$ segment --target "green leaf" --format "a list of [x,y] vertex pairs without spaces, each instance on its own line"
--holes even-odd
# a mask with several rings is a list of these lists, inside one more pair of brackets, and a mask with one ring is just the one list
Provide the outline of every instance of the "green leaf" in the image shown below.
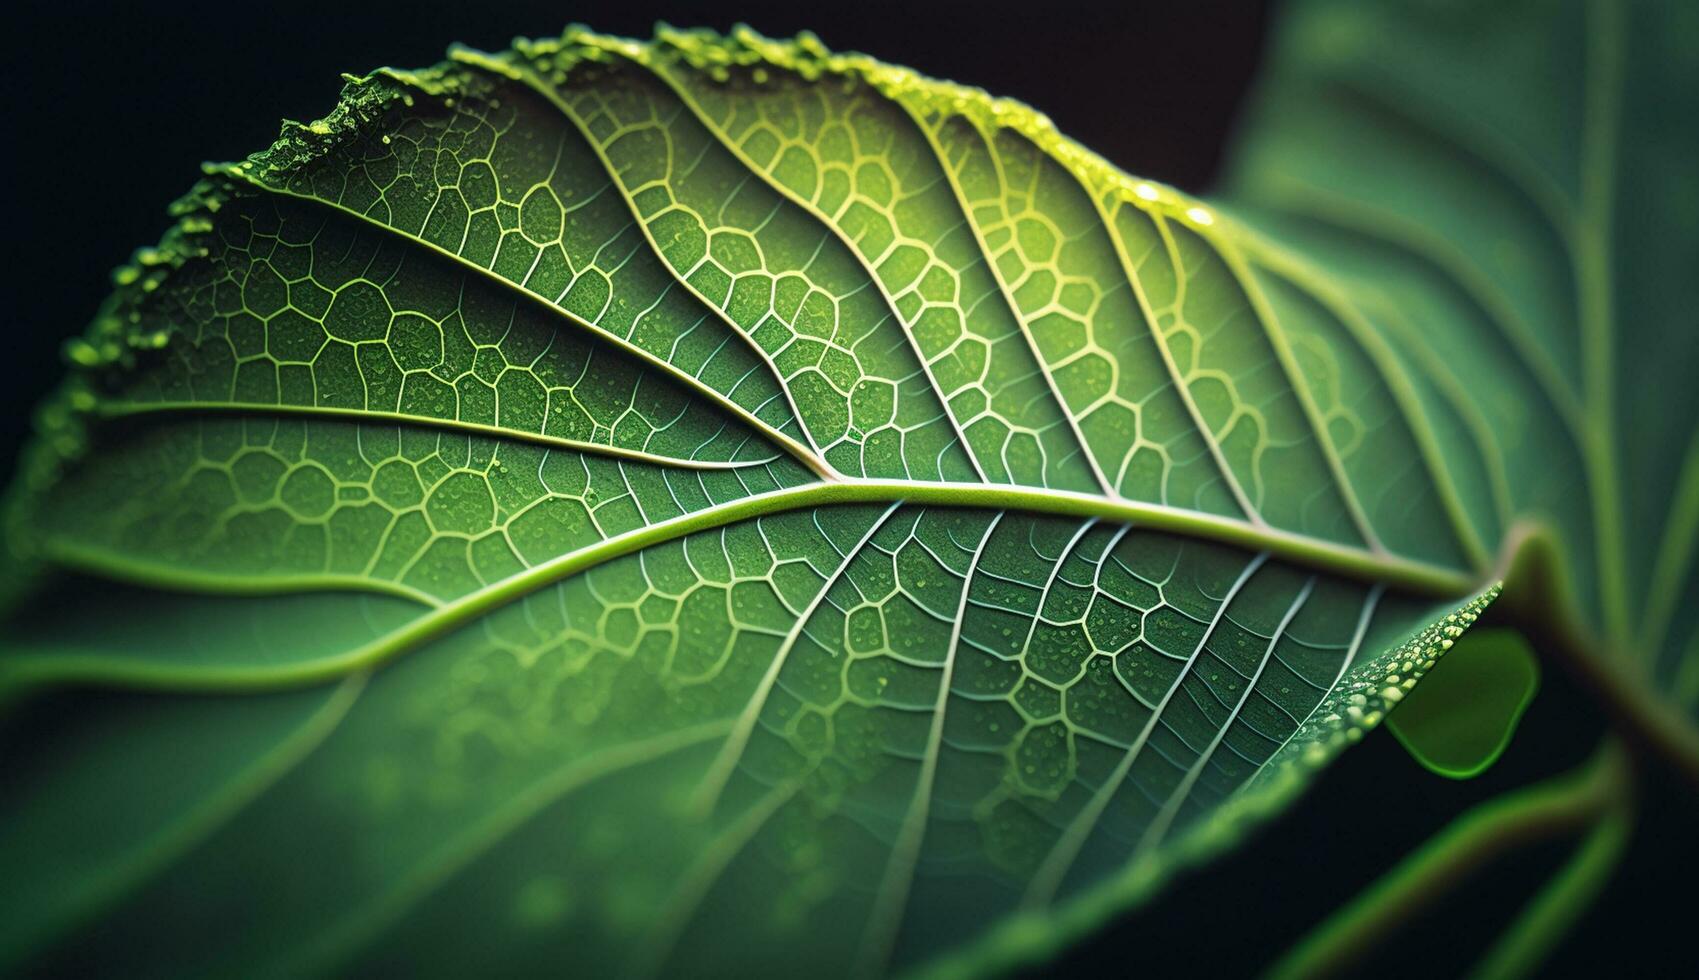
[[[1453,397],[1452,353],[1419,355],[1358,291],[1361,269],[1320,249],[1306,259],[1209,204],[1117,172],[1022,107],[801,39],[670,32],[642,44],[577,30],[492,55],[460,49],[437,68],[351,78],[338,108],[241,163],[209,167],[159,248],[140,251],[83,339],[14,489],[6,538],[19,566],[0,668],[8,777],[0,804],[0,869],[19,908],[0,918],[0,963],[61,970],[237,973],[380,969],[449,974],[577,969],[587,973],[974,970],[1041,953],[1151,894],[1175,869],[1232,843],[1403,699],[1496,594],[1491,558],[1549,467],[1491,455],[1459,429],[1539,454],[1542,419]],[[1423,298],[1394,265],[1385,288],[1410,291],[1409,323],[1451,316],[1445,289]]]
[[1508,746],[1524,711],[1538,691],[1539,665],[1524,638],[1514,630],[1497,628],[1472,631],[1458,642],[1445,660],[1387,721],[1388,729],[1419,763],[1437,774],[1456,779],[1472,779],[1492,766]]
[[1699,28],[1699,12],[1682,3],[1510,3],[1436,11],[1416,3],[1317,2],[1295,5],[1281,29],[1227,185],[1236,212],[1279,241],[1258,260],[1270,278],[1311,284],[1346,319],[1370,334],[1393,387],[1425,417],[1463,508],[1488,542],[1547,537],[1563,589],[1532,614],[1617,670],[1644,678],[1692,715],[1699,703],[1682,680],[1699,654],[1699,588],[1699,390],[1690,382],[1699,349],[1692,323],[1699,285],[1687,271],[1699,266],[1699,179],[1684,161],[1699,149],[1699,129],[1683,122],[1699,113],[1699,57],[1675,40]]

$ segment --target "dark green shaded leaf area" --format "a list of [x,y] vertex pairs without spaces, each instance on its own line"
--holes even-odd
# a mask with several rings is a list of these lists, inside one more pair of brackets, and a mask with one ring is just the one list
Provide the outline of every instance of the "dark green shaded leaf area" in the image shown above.
[[1539,689],[1539,664],[1524,637],[1510,629],[1490,628],[1467,633],[1437,670],[1388,719],[1387,728],[1418,762],[1437,774],[1456,779],[1473,778],[1492,766],[1508,746],[1524,711]]
[[346,972],[768,975],[982,972],[1041,955],[1156,894],[1174,871],[1234,843],[1401,702],[1498,592],[1496,566],[1531,534],[1554,544],[1570,588],[1558,613],[1675,701],[1699,699],[1692,551],[1699,511],[1694,332],[1699,194],[1693,177],[1694,55],[1657,16],[1693,18],[1689,8],[1458,12],[1315,2],[1290,10],[1226,192],[1207,201],[1122,174],[1021,106],[801,39],[665,31],[643,43],[584,32],[350,79],[338,107],[242,162],[208,167],[159,246],[139,252],[82,338],[10,495],[0,703],[0,962],[9,968],[181,975]]

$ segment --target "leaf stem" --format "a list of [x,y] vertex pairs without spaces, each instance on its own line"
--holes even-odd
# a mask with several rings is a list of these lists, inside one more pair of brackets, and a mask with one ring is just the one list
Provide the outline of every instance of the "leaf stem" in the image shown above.
[[[1587,764],[1561,776],[1487,801],[1466,812],[1351,902],[1305,936],[1264,974],[1268,980],[1293,980],[1341,975],[1419,912],[1442,898],[1486,862],[1515,847],[1571,832],[1592,822],[1630,791],[1628,758],[1619,741],[1609,737]],[[1518,938],[1532,919],[1551,920],[1569,907],[1546,909],[1542,899],[1516,927],[1511,938]],[[1523,943],[1504,954],[1537,952]]]
[[1614,728],[1637,753],[1674,771],[1694,791],[1699,793],[1699,730],[1673,703],[1654,691],[1629,657],[1613,655],[1613,648],[1579,618],[1574,589],[1565,571],[1568,566],[1551,531],[1543,526],[1521,525],[1512,529],[1506,549],[1507,562],[1501,577],[1506,584],[1499,603],[1532,640],[1536,649],[1594,696],[1609,717]]
[[1601,818],[1562,869],[1524,909],[1513,924],[1471,971],[1473,980],[1498,980],[1532,975],[1548,957],[1556,943],[1591,904],[1618,865],[1633,830],[1634,800],[1625,792]]

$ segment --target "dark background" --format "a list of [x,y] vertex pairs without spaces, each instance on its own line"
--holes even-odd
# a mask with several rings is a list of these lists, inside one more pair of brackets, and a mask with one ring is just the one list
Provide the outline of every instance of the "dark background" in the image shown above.
[[[1134,173],[1199,191],[1209,188],[1261,51],[1270,18],[1262,2],[1207,0],[1081,4],[1063,2],[818,5],[791,0],[732,0],[719,4],[636,0],[558,0],[495,4],[470,0],[365,6],[311,1],[285,4],[39,4],[5,14],[9,53],[2,79],[13,151],[4,154],[9,220],[4,225],[6,332],[0,351],[0,466],[9,470],[35,403],[60,377],[59,347],[82,328],[109,289],[109,273],[136,246],[154,243],[166,225],[165,206],[194,182],[202,159],[236,159],[271,142],[281,117],[313,119],[334,106],[342,72],[433,63],[452,40],[494,50],[516,35],[553,35],[571,20],[610,32],[646,37],[655,21],[725,29],[738,19],[774,36],[811,28],[834,49],[853,49],[1026,101],[1053,117],[1060,129]],[[1084,975],[1231,976],[1253,972],[1468,805],[1581,761],[1600,737],[1601,721],[1584,694],[1550,672],[1518,738],[1500,764],[1480,779],[1459,784],[1425,773],[1382,731],[1343,757],[1296,807],[1224,860],[1182,879],[1155,905],[1076,948],[1058,966]],[[1699,865],[1692,806],[1653,774],[1635,846],[1595,912],[1547,964],[1550,973],[1624,975],[1694,971],[1691,870]],[[1453,975],[1466,967],[1567,852],[1547,846],[1487,868],[1436,913],[1418,918],[1370,965],[1376,975]]]

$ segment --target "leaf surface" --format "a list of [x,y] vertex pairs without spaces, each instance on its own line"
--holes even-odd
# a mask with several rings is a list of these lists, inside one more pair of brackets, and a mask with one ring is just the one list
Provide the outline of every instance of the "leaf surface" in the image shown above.
[[1388,719],[1387,728],[1420,764],[1437,774],[1456,779],[1470,779],[1490,769],[1508,747],[1523,714],[1537,692],[1540,678],[1538,663],[1526,640],[1512,629],[1492,628],[1470,632],[1450,652],[1444,663]]
[[[231,973],[379,968],[446,974],[556,968],[721,973],[969,968],[1042,951],[1152,892],[1175,867],[1229,843],[1401,700],[1494,594],[1489,562],[1524,503],[1523,468],[1444,427],[1509,424],[1489,406],[1447,399],[1458,386],[1368,308],[1345,264],[1324,275],[1217,208],[1120,173],[1059,136],[1033,110],[799,40],[670,32],[643,44],[572,29],[563,38],[350,80],[339,108],[239,164],[210,167],[159,248],[140,252],[85,338],[15,489],[7,540],[37,585],[16,600],[0,670],[8,755],[29,760],[6,782],[0,874],[38,884],[29,911],[0,921],[0,960],[39,966]],[[102,827],[102,849],[76,857],[84,827]]]
[[1699,361],[1699,333],[1691,329],[1699,287],[1684,271],[1699,262],[1699,180],[1684,162],[1696,150],[1699,60],[1673,40],[1699,27],[1699,13],[1676,3],[1514,3],[1438,13],[1416,3],[1295,5],[1283,27],[1223,193],[1238,213],[1270,234],[1254,263],[1267,278],[1311,285],[1338,315],[1374,336],[1389,377],[1428,422],[1435,444],[1443,447],[1460,507],[1488,542],[1538,529],[1556,542],[1556,574],[1567,582],[1566,609],[1544,610],[1614,667],[1649,678],[1660,694],[1691,712],[1699,706],[1689,681],[1699,646],[1699,579],[1693,552],[1699,526],[1699,394],[1688,380]]

